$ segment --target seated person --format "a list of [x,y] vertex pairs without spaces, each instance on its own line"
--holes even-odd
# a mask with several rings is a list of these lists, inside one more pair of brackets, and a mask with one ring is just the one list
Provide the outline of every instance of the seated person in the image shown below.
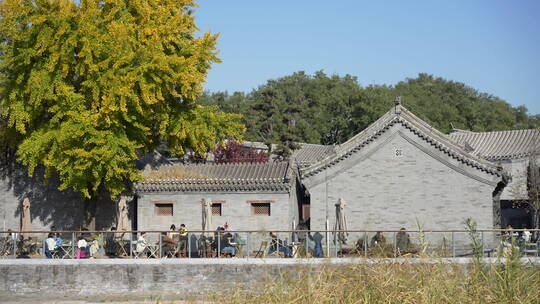
[[173,255],[175,251],[175,246],[176,244],[172,238],[166,232],[162,232],[161,237],[161,245],[162,255],[164,256]]
[[186,224],[181,224],[179,229],[178,231],[180,242],[180,250],[185,252],[186,250],[187,252],[188,236],[188,231],[185,225]]
[[53,253],[55,253],[56,247],[56,242],[54,239],[54,235],[53,233],[49,233],[47,238],[45,241],[45,250],[44,250],[46,257],[50,259],[53,258]]
[[86,258],[88,254],[87,255],[88,249],[88,244],[85,238],[82,235],[78,237],[77,246],[77,250],[75,256],[78,259],[82,258]]
[[385,244],[386,242],[386,240],[382,232],[380,231],[378,231],[372,238],[370,243],[370,247],[381,246]]
[[116,255],[118,250],[118,245],[116,241],[115,240],[115,235],[114,231],[116,231],[116,227],[111,227],[110,231],[112,231],[109,233],[105,233],[104,238],[105,245],[104,243],[105,254],[108,256],[111,257]]
[[397,233],[396,238],[396,247],[398,254],[408,253],[411,251],[412,247],[410,239],[409,234],[405,232],[405,228],[401,228],[399,232]]
[[55,250],[58,254],[59,257],[63,257],[65,254],[65,252],[63,248],[62,249],[63,241],[61,238],[59,233],[57,232],[58,233],[54,233],[54,237],[53,238],[56,244]]
[[218,244],[220,244],[219,249],[220,247],[220,251],[222,247],[221,245],[221,241],[223,238],[224,233],[225,229],[223,227],[219,226],[216,230],[218,232],[214,232],[213,240],[211,245],[211,249],[216,252],[218,248]]
[[359,238],[355,243],[355,248],[356,252],[361,252],[365,250],[365,243],[364,238]]
[[272,232],[270,232],[271,242],[269,250],[269,254],[273,253],[274,252],[279,251],[283,252],[285,257],[291,257],[292,255],[291,249],[287,246],[284,246],[283,241],[277,238],[277,237],[276,233]]
[[146,232],[142,232],[139,236],[136,243],[136,247],[135,250],[138,255],[143,255],[148,253],[148,243],[146,239],[147,234]]
[[98,255],[101,247],[100,246],[102,239],[100,235],[95,235],[97,236],[92,236],[94,240],[89,242],[88,251],[90,257],[94,257]]
[[219,250],[223,253],[230,253],[232,257],[234,257],[236,253],[236,247],[235,249],[236,244],[233,239],[233,237],[231,233],[226,233],[222,238],[220,244],[221,250]]
[[14,245],[17,241],[17,233],[13,233],[11,229],[8,229],[8,233],[5,238],[5,243],[7,248],[13,248]]

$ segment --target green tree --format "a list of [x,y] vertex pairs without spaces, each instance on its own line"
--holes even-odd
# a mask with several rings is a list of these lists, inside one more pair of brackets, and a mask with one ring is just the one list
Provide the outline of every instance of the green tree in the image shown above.
[[217,106],[225,112],[245,114],[243,120],[247,128],[247,140],[281,144],[279,153],[290,154],[289,143],[294,141],[322,144],[341,144],[374,122],[391,108],[396,95],[401,95],[404,105],[422,119],[443,132],[449,132],[454,128],[476,131],[488,131],[533,128],[540,126],[540,115],[530,116],[525,106],[513,107],[503,100],[489,94],[479,92],[463,83],[452,81],[426,74],[420,74],[414,78],[409,78],[393,86],[383,85],[370,85],[363,88],[354,76],[346,75],[342,77],[337,75],[328,76],[320,70],[312,76],[300,71],[268,82],[248,94],[236,92],[232,95],[220,92],[205,94],[201,99],[205,104]]
[[143,153],[151,151],[161,143],[166,143],[172,155],[180,155],[190,150],[202,155],[226,137],[240,139],[245,128],[239,123],[240,115],[222,113],[215,107],[199,105],[196,100],[202,93],[202,84],[212,63],[219,61],[215,47],[217,36],[206,33],[199,37],[192,12],[196,4],[190,0],[5,0],[0,5],[0,83],[0,114],[4,121],[0,129],[17,152],[18,160],[27,167],[31,176],[38,165],[45,166],[46,177],[56,174],[61,182],[60,190],[71,188],[89,199],[103,187],[114,197],[127,189],[129,182],[141,179],[134,162]]
[[312,76],[300,72],[268,82],[252,92],[246,97],[247,105],[244,121],[248,129],[248,138],[252,140],[265,141],[276,143],[282,143],[298,141],[312,143],[332,144],[342,142],[346,140],[348,126],[351,119],[351,107],[360,97],[361,88],[358,84],[356,78],[348,75],[342,77],[335,75],[329,77],[320,70]]

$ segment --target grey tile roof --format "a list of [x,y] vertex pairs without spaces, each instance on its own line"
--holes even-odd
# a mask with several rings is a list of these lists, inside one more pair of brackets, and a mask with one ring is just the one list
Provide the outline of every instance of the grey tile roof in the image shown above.
[[475,155],[468,153],[465,148],[449,138],[448,136],[437,130],[413,114],[401,105],[396,105],[370,126],[344,143],[334,148],[334,152],[323,159],[307,167],[301,169],[301,173],[303,177],[308,177],[317,174],[325,169],[338,163],[347,158],[367,145],[378,137],[395,124],[400,124],[409,129],[423,139],[441,151],[467,165],[494,175],[501,176],[506,173],[501,172],[497,165]]
[[288,162],[270,162],[266,163],[246,163],[224,164],[210,164],[166,165],[154,170],[148,170],[143,173],[144,181],[138,182],[134,185],[136,192],[181,191],[289,191],[291,184],[291,179],[292,171]]
[[312,144],[300,143],[300,149],[294,151],[293,156],[293,160],[294,158],[296,164],[300,167],[305,167],[315,163],[324,159],[329,156],[334,154],[334,147],[336,146],[330,145],[324,145]]
[[469,146],[472,154],[474,154],[489,160],[497,160],[521,158],[528,156],[531,150],[540,148],[540,130],[532,129],[527,130],[515,130],[507,131],[485,132],[473,132],[460,130],[447,135],[453,140],[463,146]]
[[249,148],[261,150],[268,151],[268,147],[265,143],[261,142],[249,141],[245,141],[240,144],[244,147],[248,147]]

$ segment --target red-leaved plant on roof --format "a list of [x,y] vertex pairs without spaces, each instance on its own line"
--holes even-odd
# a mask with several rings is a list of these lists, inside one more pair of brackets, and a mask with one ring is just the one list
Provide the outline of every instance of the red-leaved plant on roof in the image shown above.
[[268,162],[269,158],[268,154],[266,152],[252,148],[243,146],[239,143],[235,141],[228,141],[224,146],[220,146],[212,151],[214,158],[214,163],[244,163],[248,162],[257,163],[264,163]]

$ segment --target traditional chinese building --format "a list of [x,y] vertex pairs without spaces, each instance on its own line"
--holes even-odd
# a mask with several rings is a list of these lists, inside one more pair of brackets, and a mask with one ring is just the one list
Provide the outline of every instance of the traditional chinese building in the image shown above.
[[160,230],[167,229],[172,224],[178,225],[183,222],[191,230],[202,230],[202,218],[203,200],[211,201],[214,229],[227,223],[234,229],[243,230],[269,230],[292,229],[295,216],[298,212],[296,208],[296,197],[294,173],[291,166],[291,162],[269,162],[263,163],[201,164],[184,164],[162,166],[154,170],[147,170],[144,174],[146,181],[135,184],[135,190],[137,194],[137,216],[138,230]]
[[[515,228],[525,228],[532,227],[530,201],[532,199],[531,186],[535,182],[531,180],[533,170],[539,171],[540,157],[540,130],[531,129],[533,130],[519,130],[488,132],[473,132],[461,130],[455,130],[448,137],[463,146],[472,154],[499,165],[511,176],[508,184],[504,189],[500,196],[501,208],[501,226],[504,227],[510,225]],[[533,157],[536,157],[536,162],[531,162]]]
[[427,229],[463,229],[465,218],[473,218],[477,223],[479,228],[500,228],[500,196],[506,185],[506,173],[498,165],[476,155],[469,153],[465,148],[417,117],[398,103],[394,107],[373,124],[346,142],[336,147],[321,160],[300,168],[300,179],[309,198],[312,229],[324,229],[328,219],[329,227],[333,227],[335,202],[340,198],[344,199],[347,203],[345,210],[349,221],[349,229],[398,229],[402,227],[413,229],[420,224]]
[[[346,202],[344,210],[349,229],[416,229],[420,223],[424,229],[462,229],[465,218],[473,218],[480,228],[498,228],[513,220],[507,206],[527,201],[527,173],[529,152],[538,144],[539,130],[527,130],[477,133],[459,130],[449,135],[439,132],[398,103],[370,126],[341,145],[332,146],[305,144],[286,162],[272,161],[264,163],[218,164],[170,164],[166,161],[146,161],[145,180],[134,185],[134,200],[130,209],[130,217],[133,227],[141,230],[166,229],[172,224],[184,223],[192,230],[202,229],[202,200],[212,201],[213,227],[229,223],[233,229],[248,230],[289,230],[301,222],[308,222],[312,229],[334,228],[336,203],[340,198]],[[47,186],[42,185],[41,180],[28,179],[21,170],[2,175],[0,182],[0,200],[3,218],[7,228],[16,229],[22,200],[26,197],[30,197],[32,215],[37,229],[44,229],[53,225],[67,229],[76,228],[82,216],[81,200],[75,194],[57,191],[54,182]],[[108,228],[115,223],[115,203],[109,201],[99,206],[97,228]],[[265,148],[257,143],[247,143],[250,147]]]

